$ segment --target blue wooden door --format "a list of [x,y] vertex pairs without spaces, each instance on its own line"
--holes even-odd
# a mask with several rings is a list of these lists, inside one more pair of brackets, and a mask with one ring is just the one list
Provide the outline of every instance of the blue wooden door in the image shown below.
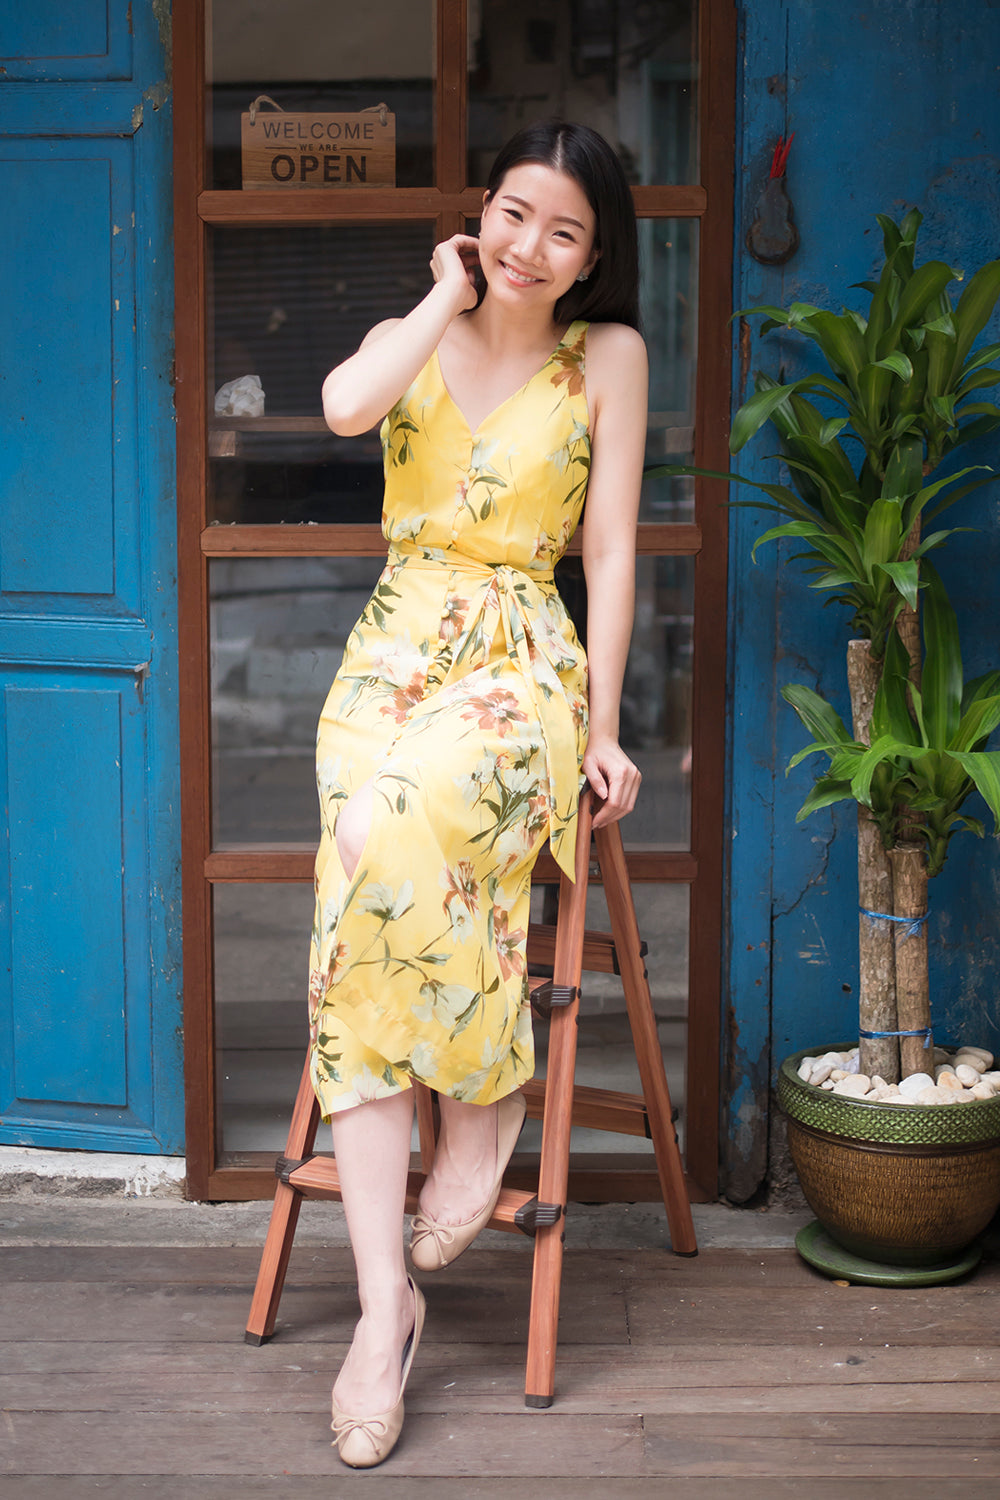
[[0,852],[0,1142],[145,1152],[183,1150],[180,1009],[179,814],[176,719],[174,431],[172,397],[168,5],[154,0],[0,0],[0,653],[3,693],[0,769],[5,811]]

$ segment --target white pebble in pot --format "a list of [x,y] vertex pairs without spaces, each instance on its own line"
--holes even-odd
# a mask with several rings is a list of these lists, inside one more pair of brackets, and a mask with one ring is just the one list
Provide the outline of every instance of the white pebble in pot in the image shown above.
[[934,1079],[926,1073],[916,1073],[900,1081],[899,1087],[902,1095],[910,1099],[915,1099],[922,1089],[934,1087]]

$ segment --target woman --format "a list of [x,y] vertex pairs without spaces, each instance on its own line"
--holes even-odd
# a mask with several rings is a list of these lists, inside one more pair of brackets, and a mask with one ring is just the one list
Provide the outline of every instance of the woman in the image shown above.
[[[633,614],[635,535],[646,425],[647,364],[637,326],[637,237],[630,193],[614,151],[588,128],[549,121],[519,133],[499,154],[486,191],[479,238],[459,234],[434,249],[432,290],[407,317],[380,323],[323,384],[324,414],[335,433],[359,435],[383,417],[389,562],[351,637],[320,722],[317,760],[322,817],[310,986],[313,1083],[333,1136],[363,1315],[333,1391],[333,1428],[342,1460],[357,1468],[384,1460],[401,1430],[405,1382],[423,1325],[424,1300],[406,1272],[401,1234],[412,1122],[412,1078],[420,1078],[440,1094],[441,1140],[414,1219],[411,1256],[418,1269],[437,1270],[456,1258],[489,1219],[525,1113],[519,1087],[533,1072],[530,1018],[523,979],[531,866],[544,842],[572,874],[577,797],[585,777],[601,802],[596,827],[632,809],[641,776],[618,744],[619,701]],[[551,579],[587,499],[584,560],[589,600],[589,728],[587,662]]]

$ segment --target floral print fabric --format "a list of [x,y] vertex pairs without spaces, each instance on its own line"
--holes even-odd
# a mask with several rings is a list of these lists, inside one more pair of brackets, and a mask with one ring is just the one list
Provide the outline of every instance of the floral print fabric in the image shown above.
[[[587,736],[586,667],[583,651],[553,583],[552,569],[575,530],[585,499],[590,457],[584,370],[587,324],[574,323],[541,370],[472,432],[445,386],[435,354],[383,423],[387,565],[350,638],[320,720],[316,750],[321,822],[310,967],[311,1073],[323,1115],[408,1087],[413,1077],[456,1099],[486,1104],[511,1092],[533,1074],[534,1059],[524,974],[531,866],[547,839],[559,864],[572,874],[580,767]],[[371,778],[374,792],[372,824],[353,879],[347,878],[334,841],[338,813],[348,798]]]

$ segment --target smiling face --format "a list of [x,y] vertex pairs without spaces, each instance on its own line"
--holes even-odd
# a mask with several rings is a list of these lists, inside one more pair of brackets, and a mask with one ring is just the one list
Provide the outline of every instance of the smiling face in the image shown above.
[[539,163],[526,161],[509,169],[492,198],[485,199],[479,239],[481,264],[490,292],[507,303],[524,306],[541,302],[552,308],[583,272],[590,273],[599,255],[594,246],[596,219],[583,190],[571,176]]

